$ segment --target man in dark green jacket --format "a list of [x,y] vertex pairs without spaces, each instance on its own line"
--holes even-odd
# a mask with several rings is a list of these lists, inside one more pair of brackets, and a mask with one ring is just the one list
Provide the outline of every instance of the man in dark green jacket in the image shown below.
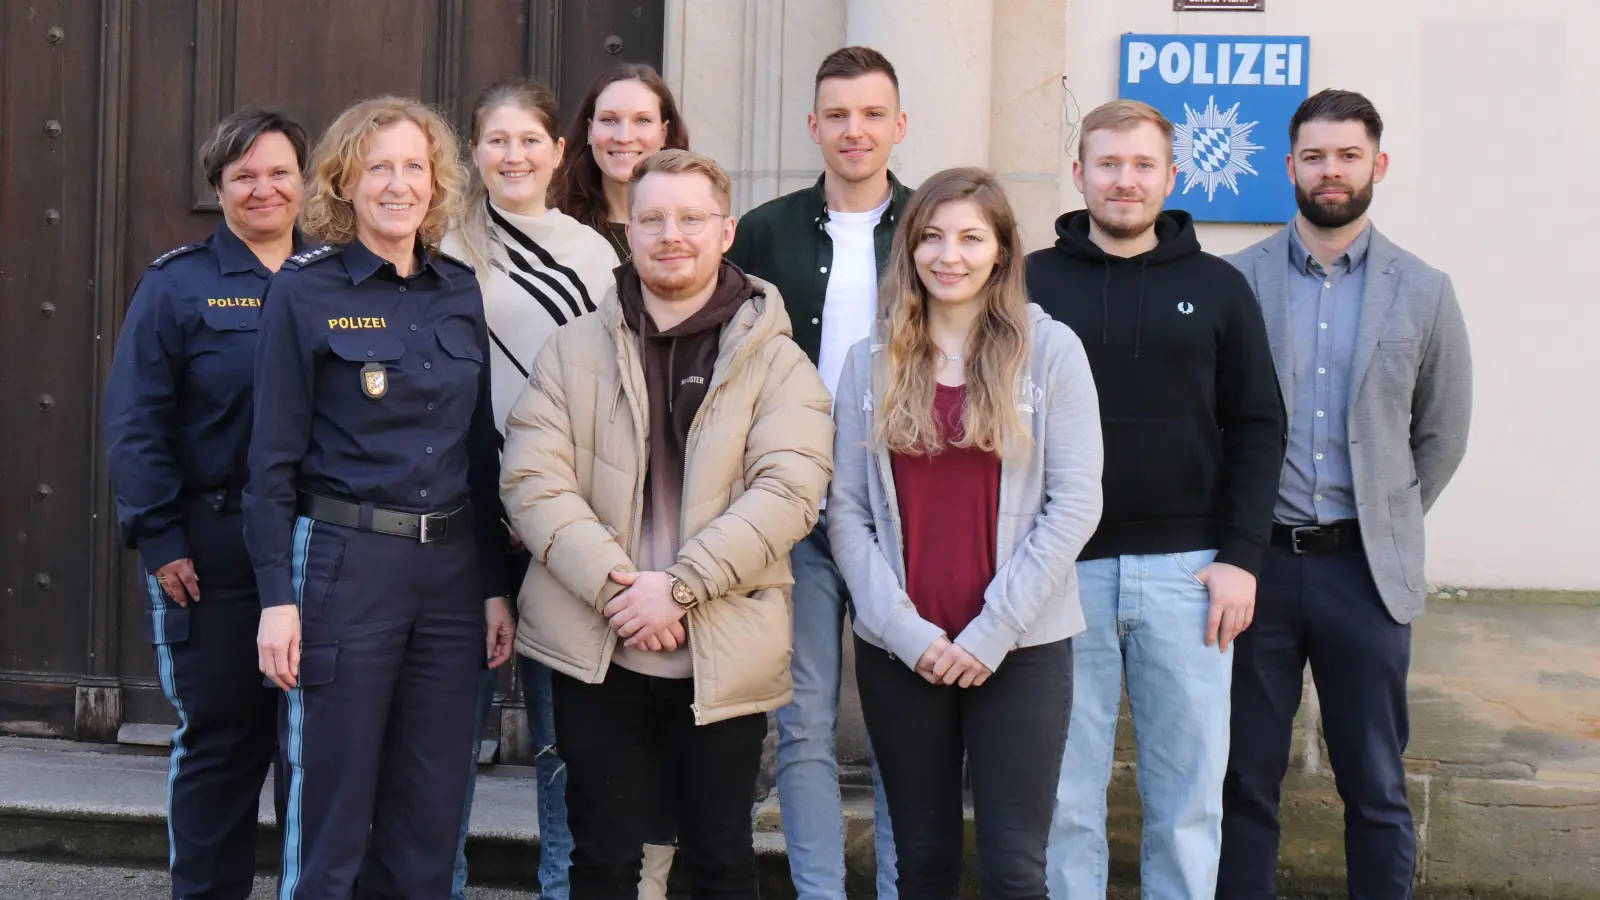
[[[906,117],[899,107],[898,81],[889,60],[867,47],[847,47],[830,54],[818,69],[810,133],[822,150],[826,170],[814,186],[774,199],[740,219],[728,258],[748,273],[774,283],[783,296],[796,341],[818,367],[830,392],[835,391],[848,349],[868,336],[877,311],[877,286],[887,262],[894,231],[912,191],[889,173],[890,154],[906,133]],[[844,900],[844,828],[834,743],[840,687],[847,591],[830,551],[824,521],[792,549],[794,614],[793,701],[778,711],[777,781],[792,878],[799,900]],[[886,802],[874,767],[878,898],[897,898],[895,856]]]
[[[727,257],[744,271],[775,284],[782,293],[793,327],[795,340],[820,367],[819,354],[822,345],[825,302],[834,268],[835,242],[827,227],[842,211],[830,201],[829,186],[830,169],[811,186],[774,199],[753,210],[738,220],[735,242]],[[871,229],[876,276],[883,277],[897,221],[914,190],[902,184],[886,167],[880,170],[878,181],[887,185],[888,207]],[[874,211],[884,197],[880,197],[865,212]],[[831,390],[837,382],[837,368],[829,385]],[[846,344],[838,357],[841,363]]]

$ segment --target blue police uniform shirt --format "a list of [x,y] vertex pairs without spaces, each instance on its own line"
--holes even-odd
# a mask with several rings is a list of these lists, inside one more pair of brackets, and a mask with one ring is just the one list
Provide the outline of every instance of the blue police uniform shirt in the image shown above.
[[249,483],[244,494],[245,527],[263,608],[295,603],[290,574],[298,491],[410,513],[449,512],[470,501],[480,556],[485,597],[504,594],[503,556],[506,544],[498,494],[499,436],[492,417],[486,328],[480,289],[472,268],[456,260],[419,249],[414,275],[402,279],[393,265],[356,240],[344,246],[325,246],[292,257],[270,283],[263,301],[261,332],[255,363],[255,412]]
[[150,573],[191,553],[182,528],[182,496],[217,489],[239,490],[245,485],[252,416],[253,361],[264,289],[272,273],[223,221],[206,241],[176,248],[153,261],[133,293],[109,373],[105,416],[109,469],[115,486],[118,527],[126,548],[138,550],[144,567]]

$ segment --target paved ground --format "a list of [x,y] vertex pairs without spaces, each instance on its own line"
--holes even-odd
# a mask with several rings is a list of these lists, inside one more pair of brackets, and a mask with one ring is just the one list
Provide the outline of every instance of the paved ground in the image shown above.
[[[169,900],[170,890],[165,872],[153,869],[92,866],[88,865],[20,860],[0,857],[0,900]],[[468,900],[532,900],[538,896],[535,892],[472,887],[468,892]],[[259,877],[250,900],[274,900],[275,878]]]

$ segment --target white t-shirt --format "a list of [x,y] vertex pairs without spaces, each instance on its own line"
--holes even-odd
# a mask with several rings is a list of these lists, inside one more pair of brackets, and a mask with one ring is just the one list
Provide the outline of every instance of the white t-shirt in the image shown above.
[[836,392],[848,350],[856,343],[869,336],[876,312],[878,284],[874,231],[890,204],[891,195],[879,207],[865,212],[839,212],[831,210],[825,227],[833,246],[832,263],[828,276],[821,325],[819,369],[830,394]]

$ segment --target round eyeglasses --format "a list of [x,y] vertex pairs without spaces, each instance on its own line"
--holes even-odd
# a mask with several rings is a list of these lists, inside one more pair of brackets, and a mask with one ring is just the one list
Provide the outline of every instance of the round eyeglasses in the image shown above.
[[[683,235],[693,235],[701,233],[713,217],[727,218],[726,214],[714,213],[698,208],[679,209],[671,216],[675,219],[677,230]],[[646,209],[632,215],[632,224],[646,235],[660,235],[664,229],[670,214],[658,209]]]

